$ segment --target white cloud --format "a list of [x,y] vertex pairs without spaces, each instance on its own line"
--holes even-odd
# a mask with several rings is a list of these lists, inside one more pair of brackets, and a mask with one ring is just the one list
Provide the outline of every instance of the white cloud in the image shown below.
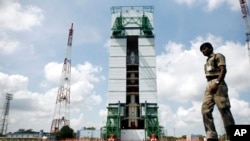
[[207,5],[208,9],[208,11],[212,11],[213,9],[217,8],[223,4],[224,0],[207,0],[208,7]]
[[179,128],[186,128],[187,126],[194,125],[199,125],[202,121],[201,113],[200,112],[201,102],[192,102],[192,107],[187,109],[183,107],[182,106],[177,109],[176,116],[177,114],[176,127]]
[[196,1],[197,3],[197,0],[175,0],[177,3],[182,4],[187,4],[189,6],[193,5]]
[[27,88],[28,82],[28,78],[20,75],[8,75],[1,72],[0,73],[0,93],[13,93],[19,90],[26,90]]
[[[158,94],[163,97],[167,97],[176,101],[182,102],[186,102],[190,100],[195,99],[200,96],[199,92],[204,84],[204,77],[202,71],[203,69],[201,64],[203,64],[202,60],[202,56],[196,46],[191,47],[191,49],[187,50],[184,49],[184,45],[179,44],[170,42],[166,46],[166,52],[163,52],[161,55],[157,56],[157,62],[158,70],[157,74],[158,78]],[[178,97],[182,97],[181,99]]]
[[105,119],[107,115],[107,109],[102,109],[99,111],[99,115]]
[[228,6],[230,10],[235,11],[241,10],[240,9],[240,2],[237,0],[207,0],[207,3],[208,11],[211,11],[215,9],[220,7],[221,6],[226,7],[224,6]]
[[28,6],[23,6],[19,3],[17,1],[11,0],[5,1],[7,0],[0,0],[0,30],[0,50],[1,54],[9,55],[10,54],[14,52],[18,49],[20,48],[20,41],[18,41],[14,39],[5,33],[9,30],[16,32],[18,31],[29,30],[33,27],[36,26],[41,25],[42,22],[44,18],[43,11],[39,8],[35,6],[30,5]]
[[44,68],[45,77],[47,81],[59,84],[60,83],[60,79],[63,66],[63,65],[64,64],[55,62],[51,62],[47,64],[46,65]]
[[168,136],[179,136],[193,134],[203,134],[204,132],[202,119],[200,109],[201,102],[192,102],[191,105],[191,107],[187,108],[180,106],[178,107],[176,113],[172,111],[171,107],[165,104],[159,104],[159,113],[160,125],[164,127],[164,130]]
[[250,122],[250,107],[249,103],[243,100],[240,100],[233,98],[231,100],[232,110],[233,115],[237,118],[236,123],[239,124],[246,124]]
[[98,73],[102,71],[102,68],[97,66],[95,66],[88,62],[84,62],[84,64],[80,64],[75,67],[74,67],[71,69],[72,75],[71,74],[72,82],[73,84],[76,81],[83,80],[87,80],[95,82],[99,82],[100,80],[100,78],[98,77],[96,77],[95,73]]
[[85,118],[83,113],[80,113],[82,114],[78,114],[80,115],[74,118],[71,118],[70,122],[72,123],[70,123],[72,128],[73,127],[76,129],[80,129],[87,123],[88,123],[86,119]]
[[159,111],[159,116],[160,124],[166,127],[170,126],[168,125],[172,126],[170,125],[173,124],[173,121],[176,115],[174,115],[174,113],[172,111],[170,106],[163,104],[159,103],[159,109],[158,113]]
[[23,7],[21,4],[15,1],[11,0],[5,1],[6,0],[1,0],[0,3],[0,14],[1,12],[0,19],[0,28],[13,30],[16,31],[24,30],[28,30],[32,27],[38,25],[40,25],[44,18],[43,13],[41,9],[35,6],[30,5],[28,6]]
[[93,102],[92,104],[95,105],[99,105],[102,101],[102,97],[99,95],[94,94],[90,96]]
[[235,0],[207,0],[203,1],[197,0],[174,0],[177,2],[175,3],[181,4],[185,4],[189,6],[199,5],[199,6],[203,4],[206,4],[206,9],[207,7],[206,11],[212,11],[222,6],[224,6],[222,7],[228,6],[230,10],[235,11],[241,10],[240,9],[240,5],[239,1]]

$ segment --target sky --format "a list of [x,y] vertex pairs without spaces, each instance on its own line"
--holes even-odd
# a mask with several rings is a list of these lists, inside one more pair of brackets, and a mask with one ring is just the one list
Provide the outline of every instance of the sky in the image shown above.
[[[205,135],[200,109],[206,84],[203,68],[206,58],[198,49],[203,42],[211,42],[214,47],[214,52],[219,52],[225,55],[227,66],[227,74],[225,80],[228,84],[231,110],[237,124],[250,124],[250,77],[249,73],[250,67],[250,61],[246,43],[245,26],[240,7],[239,1],[235,0],[69,0],[35,0],[0,0],[0,106],[2,110],[6,93],[14,94],[10,106],[8,132],[14,132],[20,129],[31,129],[35,131],[43,130],[49,133],[53,117],[58,87],[60,82],[62,64],[66,53],[68,33],[72,23],[74,23],[74,28],[72,48],[71,93],[70,126],[76,131],[86,127],[94,127],[99,128],[105,125],[108,93],[108,75],[109,41],[111,34],[111,6],[154,6],[154,28],[157,69],[158,111],[160,122],[168,136],[179,136],[191,134],[198,134]],[[223,124],[217,109],[215,107],[214,114],[216,128],[220,135],[224,133]]]

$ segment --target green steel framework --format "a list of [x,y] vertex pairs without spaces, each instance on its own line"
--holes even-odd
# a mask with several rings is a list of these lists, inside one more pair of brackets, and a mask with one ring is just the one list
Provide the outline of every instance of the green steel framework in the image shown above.
[[[144,14],[140,17],[123,17],[122,14],[122,7],[113,7],[112,9],[112,13],[120,13],[120,16],[115,19],[112,29],[112,35],[115,36],[124,36],[124,32],[126,25],[130,24],[134,24],[138,25],[141,31],[140,35],[149,35],[153,36],[153,28],[148,17]],[[152,104],[153,103],[148,103],[144,102],[146,103],[141,104],[140,109],[144,108],[145,110],[145,115],[140,115],[145,118],[144,119],[144,125],[146,133],[146,136],[151,136],[149,135],[154,134],[158,137],[160,137],[162,131],[162,127],[159,126],[158,115],[158,107],[156,103]],[[108,111],[106,126],[104,128],[103,126],[103,131],[102,135],[104,138],[108,138],[110,134],[114,134],[116,138],[120,138],[121,129],[120,124],[120,123],[122,116],[120,113],[122,112],[121,109],[121,105],[122,104],[119,103],[115,104],[111,104],[107,107]],[[149,12],[153,12],[153,7],[149,6],[143,7],[143,9]],[[123,110],[125,110],[124,107]]]
[[158,108],[157,104],[153,104],[145,103],[145,125],[146,135],[149,136],[152,134],[154,134],[158,137],[160,137],[161,129],[160,125],[159,127],[158,114]]
[[111,104],[107,107],[108,111],[107,120],[104,134],[104,138],[108,138],[110,134],[114,134],[116,138],[117,137],[120,138],[120,120],[121,116],[120,115],[120,104]]
[[[153,35],[153,31],[152,33],[153,28],[151,24],[149,19],[148,18],[144,13],[142,16],[143,17],[123,17],[122,15],[122,7],[113,7],[113,13],[117,13],[119,8],[121,11],[118,12],[120,12],[120,16],[116,18],[114,24],[112,28],[112,35],[123,35],[124,33],[125,26],[129,24],[135,24],[139,26],[142,32],[141,34],[148,35]],[[146,10],[150,12],[153,12],[153,7],[149,6],[145,7],[143,7],[143,10]]]
[[[158,108],[157,104],[148,103],[144,102],[146,103],[141,104],[140,109],[145,109],[145,115],[141,115],[145,120],[145,126],[146,136],[150,136],[151,134],[155,134],[159,138],[162,132],[162,128],[159,124],[158,115]],[[120,125],[121,117],[122,119],[123,115],[121,115],[121,104],[117,103],[119,104],[111,104],[107,107],[108,111],[106,126],[103,130],[104,131],[102,136],[105,138],[108,138],[110,134],[114,134],[116,136],[114,137],[120,138],[120,132],[121,128]],[[125,110],[124,108],[123,110]]]

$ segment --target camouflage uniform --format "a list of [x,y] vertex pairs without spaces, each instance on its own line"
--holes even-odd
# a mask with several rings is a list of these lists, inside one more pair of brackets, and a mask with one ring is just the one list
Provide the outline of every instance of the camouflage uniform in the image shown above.
[[203,102],[201,112],[202,110],[203,121],[207,137],[208,138],[212,138],[217,139],[218,137],[215,127],[212,114],[214,107],[215,103],[216,104],[221,115],[228,138],[229,136],[229,125],[234,125],[234,119],[231,113],[230,108],[230,103],[228,95],[228,90],[227,85],[224,81],[220,82],[220,83],[216,92],[217,93],[211,93],[210,91],[211,87],[217,80],[219,73],[219,68],[218,66],[222,65],[226,65],[225,58],[222,54],[218,53],[216,54],[212,53],[208,58],[206,63],[204,67],[205,71],[205,74],[208,80],[206,88]]

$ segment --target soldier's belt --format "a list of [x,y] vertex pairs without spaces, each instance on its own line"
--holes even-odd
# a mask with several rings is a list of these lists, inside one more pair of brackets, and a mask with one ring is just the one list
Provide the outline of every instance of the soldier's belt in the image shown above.
[[218,77],[218,75],[214,76],[206,76],[207,80],[207,81],[211,81],[211,80],[219,78]]

